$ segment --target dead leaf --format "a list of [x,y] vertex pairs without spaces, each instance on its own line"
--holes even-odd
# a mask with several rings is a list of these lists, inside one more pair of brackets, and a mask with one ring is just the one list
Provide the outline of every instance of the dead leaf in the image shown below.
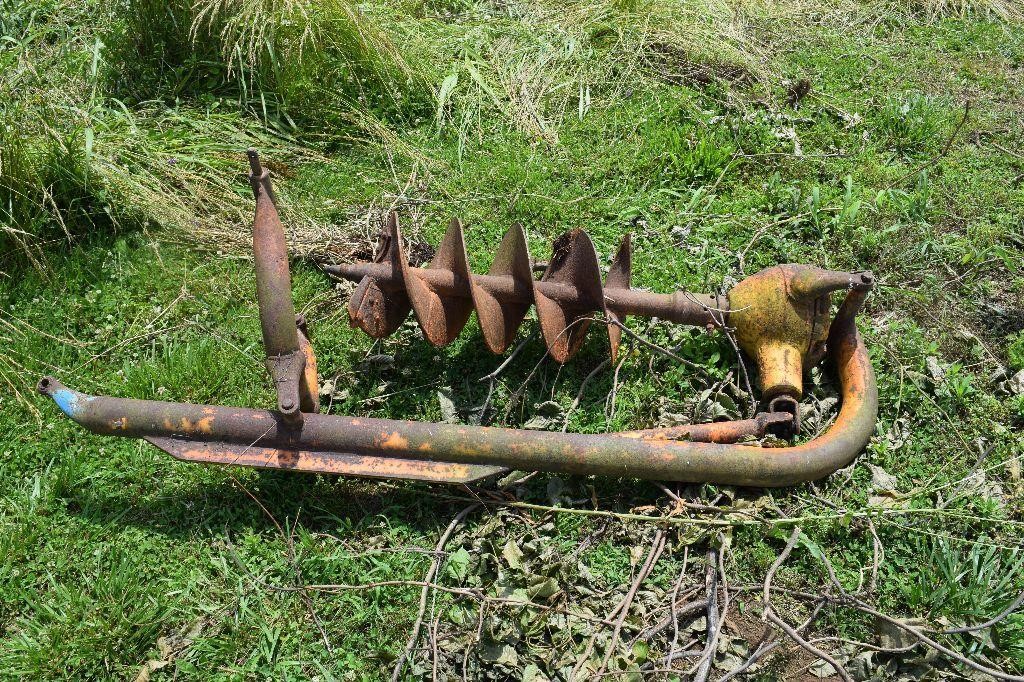
[[524,668],[522,680],[524,682],[549,682],[550,678],[542,672],[538,666],[532,663]]
[[485,643],[480,645],[478,654],[481,660],[491,663],[513,667],[518,666],[518,655],[515,649],[510,645],[500,642],[494,642],[490,643]]
[[143,664],[142,668],[135,679],[135,682],[149,682],[151,673],[159,670],[171,664],[171,661],[167,660],[150,660]]
[[177,655],[189,647],[196,638],[211,626],[212,622],[209,618],[203,617],[193,622],[187,630],[182,630],[159,638],[156,643],[160,658],[147,660],[143,665],[134,682],[148,682],[152,673],[162,669],[172,664]]
[[837,674],[836,668],[826,661],[822,660],[819,660],[809,668],[811,673],[820,678],[829,678]]
[[561,406],[556,402],[550,400],[535,406],[535,415],[523,425],[523,429],[538,430],[547,430],[557,426],[560,427],[564,419],[564,412]]
[[514,539],[509,539],[504,546],[502,550],[502,555],[509,567],[515,570],[520,570],[522,567],[522,562],[523,554],[518,545]]
[[999,389],[1004,392],[1010,395],[1024,395],[1024,368],[1015,374],[1009,379],[999,384]]
[[871,485],[871,490],[883,495],[894,496],[898,495],[897,491],[898,483],[896,477],[890,474],[881,467],[867,462],[866,465],[870,471],[872,476]]
[[442,422],[452,424],[459,423],[458,411],[452,397],[452,392],[450,388],[446,388],[437,390],[437,396],[442,416]]
[[[875,631],[879,638],[880,645],[885,648],[891,648],[893,649],[904,648],[918,641],[913,635],[885,620],[878,619],[875,623]],[[900,622],[912,627],[921,627],[927,624],[921,619],[907,619]]]
[[935,356],[927,356],[925,365],[933,384],[938,385],[944,383],[946,378],[946,370]]

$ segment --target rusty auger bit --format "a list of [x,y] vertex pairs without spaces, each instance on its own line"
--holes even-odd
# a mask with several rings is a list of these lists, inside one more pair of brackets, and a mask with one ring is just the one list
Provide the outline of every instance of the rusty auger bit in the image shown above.
[[[410,266],[395,213],[390,214],[373,262],[324,266],[329,275],[358,282],[348,307],[351,323],[378,339],[394,332],[412,309],[428,342],[441,347],[453,340],[475,309],[487,347],[497,354],[506,351],[531,305],[536,305],[541,331],[551,357],[563,364],[578,351],[589,323],[599,314],[607,320],[613,359],[628,315],[656,317],[682,324],[731,329],[741,350],[753,360],[759,375],[762,412],[753,419],[606,434],[570,434],[319,414],[316,359],[303,320],[294,314],[286,242],[268,174],[255,151],[249,151],[250,182],[257,202],[253,238],[258,300],[267,367],[277,392],[277,409],[265,410],[84,395],[47,376],[39,381],[38,391],[51,397],[69,418],[97,434],[142,438],[182,460],[323,473],[466,483],[513,469],[756,486],[783,486],[820,478],[847,464],[864,448],[874,430],[877,408],[876,378],[854,320],[874,282],[869,272],[847,273],[794,264],[771,267],[740,282],[725,295],[660,294],[631,289],[631,242],[626,234],[603,282],[595,247],[586,233],[577,229],[558,238],[542,276],[535,280],[523,228],[514,224],[501,241],[487,275],[470,272],[461,225],[453,220],[431,263],[423,268]],[[842,408],[830,431],[806,443],[777,449],[739,443],[740,439],[770,432],[787,438],[795,435],[805,372],[827,357],[841,384]],[[830,318],[832,293],[846,292],[834,318]]]

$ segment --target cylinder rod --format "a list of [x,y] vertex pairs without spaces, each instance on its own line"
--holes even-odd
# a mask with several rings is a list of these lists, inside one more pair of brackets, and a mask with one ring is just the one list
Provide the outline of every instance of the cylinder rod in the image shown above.
[[251,149],[247,153],[250,165],[249,181],[256,199],[256,209],[253,230],[253,253],[259,314],[268,370],[275,385],[279,410],[290,422],[302,422],[302,404],[311,405],[308,388],[303,380],[307,358],[301,349],[292,296],[287,245],[282,224],[276,208],[269,172],[262,168],[257,150]]
[[252,171],[250,180],[257,203],[253,232],[253,247],[261,325],[267,357],[290,354],[299,350],[298,335],[295,322],[295,312],[292,300],[287,246],[282,225],[272,198],[269,172],[261,168],[259,157],[255,150],[249,150],[248,155]]

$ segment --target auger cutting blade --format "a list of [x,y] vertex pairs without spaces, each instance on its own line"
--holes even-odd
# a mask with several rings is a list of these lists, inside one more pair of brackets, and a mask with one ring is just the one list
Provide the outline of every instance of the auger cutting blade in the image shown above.
[[473,279],[471,288],[472,298],[486,345],[493,353],[502,354],[515,338],[516,332],[531,305],[533,280],[532,271],[525,233],[521,224],[515,222],[504,236],[496,252],[488,277],[505,279],[513,292],[519,292],[518,299],[503,300],[495,293]]
[[589,317],[595,312],[604,312],[603,292],[597,255],[593,243],[587,234],[581,230],[577,229],[560,236],[555,242],[551,259],[540,281],[565,285],[565,296],[546,294],[542,288],[534,285],[535,302],[543,336],[551,356],[559,363],[565,363],[579,350],[590,322]]
[[[326,274],[361,283],[353,307],[353,319],[363,316],[364,329],[373,322],[372,334],[379,337],[391,323],[396,328],[402,319],[398,316],[413,307],[426,338],[435,345],[448,344],[465,324],[473,308],[477,309],[482,333],[489,349],[499,354],[508,349],[530,305],[536,303],[544,340],[551,354],[558,362],[566,362],[579,348],[593,313],[605,313],[610,323],[609,334],[613,361],[617,361],[623,330],[621,326],[628,316],[656,317],[677,323],[703,326],[721,324],[719,311],[728,304],[722,297],[678,292],[666,294],[630,290],[632,253],[630,235],[624,236],[609,271],[606,286],[602,286],[598,257],[590,238],[579,229],[561,236],[554,244],[553,255],[541,279],[535,281],[523,228],[516,224],[506,233],[498,247],[488,275],[476,275],[469,271],[462,231],[457,221],[453,221],[430,268],[409,268],[402,251],[400,235],[395,224],[389,245],[390,262],[323,265]],[[394,319],[379,313],[373,318],[369,313],[379,308],[395,315]],[[406,290],[409,301],[400,297]]]
[[[605,281],[606,290],[629,290],[631,283],[631,233],[626,233],[622,239]],[[626,314],[617,312],[615,302],[606,297],[605,302],[606,315],[610,323],[607,328],[610,342],[611,358],[612,365],[616,364],[618,351],[621,342],[622,330],[617,324],[625,324]]]
[[401,237],[396,213],[391,212],[388,217],[384,241],[374,258],[374,263],[390,265],[391,277],[386,281],[367,275],[361,279],[349,302],[348,308],[350,321],[352,325],[361,329],[373,338],[383,338],[395,332],[409,313],[411,305],[402,283],[402,270]]
[[452,219],[441,244],[427,269],[447,274],[444,288],[429,281],[424,269],[411,267],[404,254],[399,240],[399,252],[408,296],[425,338],[432,344],[439,347],[447,345],[456,337],[465,325],[473,309],[472,300],[469,295],[471,277],[464,242],[463,230],[458,219]]

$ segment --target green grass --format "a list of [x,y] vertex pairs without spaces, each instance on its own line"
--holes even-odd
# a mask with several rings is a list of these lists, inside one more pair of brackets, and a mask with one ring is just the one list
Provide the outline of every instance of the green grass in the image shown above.
[[[256,143],[275,174],[295,255],[343,259],[364,248],[380,208],[396,205],[410,237],[436,244],[453,214],[464,219],[472,268],[485,272],[496,240],[516,219],[527,225],[532,253],[545,259],[553,237],[575,226],[589,230],[606,264],[624,230],[634,232],[635,287],[712,291],[777,262],[873,269],[880,281],[861,322],[878,376],[882,402],[876,436],[854,468],[815,485],[771,492],[696,485],[683,491],[701,501],[752,507],[765,516],[807,516],[805,539],[775,580],[781,586],[820,592],[824,584],[815,552],[827,553],[848,590],[869,577],[876,531],[885,550],[874,600],[886,611],[938,625],[984,622],[1024,589],[1020,541],[1024,398],[1006,394],[1005,379],[1024,367],[1021,129],[1014,104],[1024,52],[1021,28],[980,10],[941,12],[873,3],[822,8],[749,6],[738,14],[716,3],[599,2],[180,3],[53,1],[39,6],[4,0],[0,57],[0,485],[0,670],[11,679],[133,679],[149,660],[153,679],[378,679],[388,677],[416,616],[417,587],[298,594],[272,588],[295,585],[297,565],[308,585],[423,579],[436,537],[465,504],[463,491],[410,483],[378,483],[198,466],[176,462],[145,443],[88,436],[31,391],[40,374],[52,373],[79,390],[120,396],[253,406],[270,406],[247,242],[252,209],[242,150]],[[597,668],[611,634],[579,614],[604,617],[622,598],[653,540],[654,524],[498,507],[473,513],[449,543],[439,581],[571,608],[575,616],[493,604],[481,617],[474,601],[439,592],[431,599],[441,675],[476,678],[568,677],[594,636]],[[330,413],[439,421],[442,390],[465,422],[478,418],[489,387],[479,380],[503,361],[486,353],[474,321],[449,348],[429,348],[411,323],[378,344],[352,329],[331,284],[306,260],[293,266],[296,305],[310,320],[322,377],[335,381]],[[633,346],[620,373],[614,413],[608,408],[612,371],[595,374],[567,426],[583,433],[649,427],[668,415],[734,414],[745,405],[741,391],[708,405],[703,378],[736,373],[736,356],[717,336],[633,319],[633,329],[703,367],[703,374]],[[565,411],[608,349],[596,327],[577,358],[559,369],[534,338],[495,385],[493,423],[522,426],[549,400]],[[524,502],[660,515],[671,507],[661,491],[643,482],[541,475],[511,492]],[[626,623],[654,622],[689,554],[684,588],[703,589],[706,530],[676,528]],[[730,582],[759,585],[789,534],[755,526],[733,528],[725,539]],[[1016,614],[986,635],[944,637],[946,645],[1024,673],[1024,625]],[[876,642],[873,623],[849,610],[827,609],[813,633]],[[810,662],[787,649],[758,671],[762,679],[794,677]],[[633,671],[668,648],[656,637],[647,649],[623,645],[612,665]],[[759,599],[750,592],[731,617],[755,643],[761,628]],[[899,500],[879,500],[867,463],[891,473]],[[901,504],[905,512],[868,520],[855,514],[873,504]],[[808,614],[803,605],[780,596],[777,609],[793,623]],[[420,650],[406,676],[430,677],[431,655]],[[911,656],[884,663],[894,676],[918,665]],[[835,395],[826,379],[814,378],[814,398]],[[791,86],[803,78],[811,92],[794,102]]]

